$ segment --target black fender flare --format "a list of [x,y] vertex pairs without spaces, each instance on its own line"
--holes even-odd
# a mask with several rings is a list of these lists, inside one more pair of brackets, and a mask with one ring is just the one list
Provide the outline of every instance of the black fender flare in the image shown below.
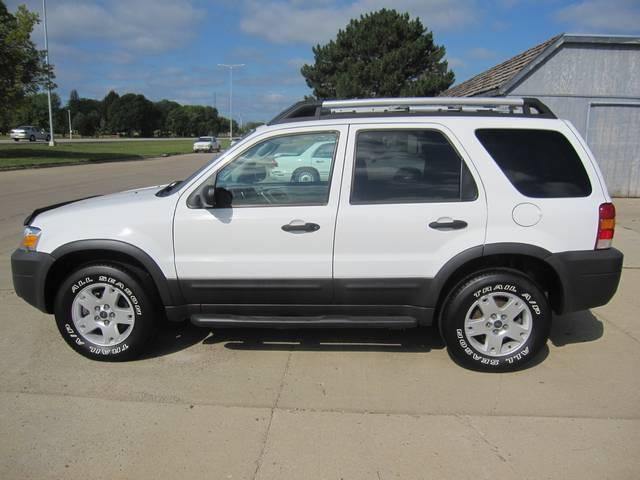
[[557,272],[553,265],[546,261],[552,254],[545,249],[530,244],[505,242],[506,243],[495,243],[475,246],[461,252],[449,260],[438,272],[434,278],[426,301],[426,305],[435,307],[438,303],[445,285],[455,272],[471,261],[490,256],[497,255],[520,255],[537,258],[549,264],[553,270]]
[[184,301],[182,293],[177,282],[168,280],[156,262],[147,253],[137,246],[119,240],[105,239],[91,239],[74,241],[57,247],[51,254],[55,261],[69,254],[77,252],[100,251],[110,251],[125,255],[133,258],[137,261],[144,267],[151,277],[158,291],[162,302],[164,306],[175,305],[182,305]]

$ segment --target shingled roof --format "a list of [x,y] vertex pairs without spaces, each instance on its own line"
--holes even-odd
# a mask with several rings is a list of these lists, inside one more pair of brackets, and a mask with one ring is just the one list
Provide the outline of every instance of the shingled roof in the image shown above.
[[441,93],[440,96],[457,97],[485,95],[500,94],[499,89],[506,84],[531,63],[544,51],[560,39],[563,35],[563,33],[519,54],[504,62],[468,80]]

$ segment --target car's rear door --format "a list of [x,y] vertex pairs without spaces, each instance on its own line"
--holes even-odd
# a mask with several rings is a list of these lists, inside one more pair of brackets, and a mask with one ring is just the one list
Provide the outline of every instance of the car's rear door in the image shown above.
[[408,124],[384,125],[371,123],[350,127],[340,203],[337,220],[334,260],[335,296],[336,303],[360,305],[408,305],[430,307],[427,297],[432,280],[445,263],[466,250],[483,245],[487,218],[485,197],[479,177],[461,145],[450,131],[437,124]]

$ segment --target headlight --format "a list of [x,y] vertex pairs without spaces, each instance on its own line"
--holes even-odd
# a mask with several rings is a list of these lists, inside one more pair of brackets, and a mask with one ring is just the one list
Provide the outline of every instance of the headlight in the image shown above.
[[24,230],[21,244],[21,248],[28,251],[35,251],[41,234],[41,229],[35,227],[27,226]]

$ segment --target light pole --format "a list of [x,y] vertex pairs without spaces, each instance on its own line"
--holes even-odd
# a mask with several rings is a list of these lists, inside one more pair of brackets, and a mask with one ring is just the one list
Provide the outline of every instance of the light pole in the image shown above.
[[48,37],[47,32],[46,0],[43,0],[43,13],[45,44],[45,60],[47,68],[47,86],[48,104],[50,140],[49,141],[49,146],[55,146],[53,127],[52,105],[51,102],[51,83],[49,73],[48,71],[49,67]]
[[69,108],[68,111],[68,120],[69,126],[70,140],[72,140],[72,127],[71,116],[71,112]]
[[232,73],[234,68],[239,68],[245,66],[245,64],[218,64],[219,67],[229,68],[230,78],[230,86],[229,105],[230,137],[230,141],[232,141],[233,131],[232,107],[233,83],[233,75]]

